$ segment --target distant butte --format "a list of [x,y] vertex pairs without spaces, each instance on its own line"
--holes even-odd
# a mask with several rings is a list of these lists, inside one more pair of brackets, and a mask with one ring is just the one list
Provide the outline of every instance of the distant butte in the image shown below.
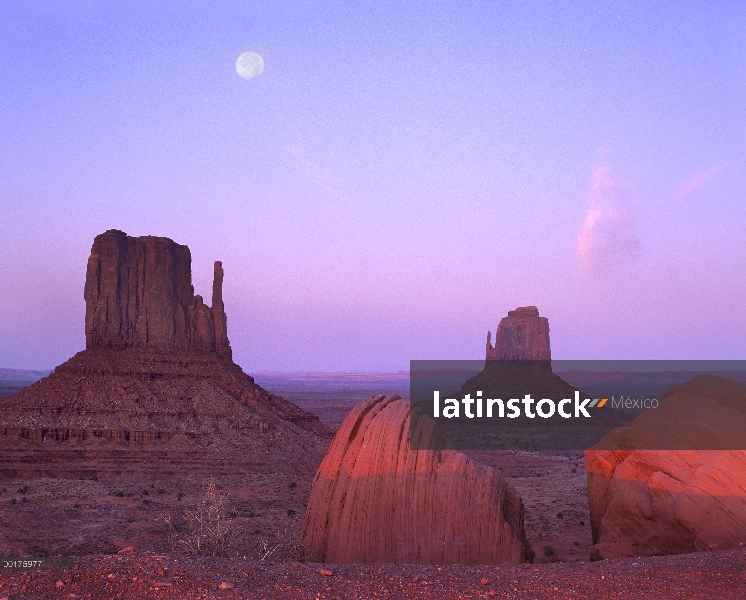
[[540,316],[537,306],[518,307],[518,308],[509,312],[507,317],[502,318],[496,331],[494,348],[491,343],[491,332],[487,331],[486,360],[533,360],[542,361],[551,359],[548,318]]
[[120,231],[110,230],[95,238],[88,262],[85,287],[86,315],[85,321],[86,349],[59,366],[48,376],[12,396],[0,400],[0,475],[7,477],[88,477],[101,474],[134,476],[145,471],[165,476],[174,475],[261,472],[313,473],[328,446],[331,432],[317,417],[260,387],[232,361],[222,294],[223,265],[216,261],[211,308],[192,289],[190,248],[161,237],[131,237]]

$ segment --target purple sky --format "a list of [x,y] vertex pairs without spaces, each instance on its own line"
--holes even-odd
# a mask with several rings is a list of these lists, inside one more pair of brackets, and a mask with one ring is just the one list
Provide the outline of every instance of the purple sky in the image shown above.
[[[245,370],[328,371],[396,370],[408,367],[409,359],[482,359],[486,334],[515,306],[535,304],[550,323],[553,357],[564,359],[746,359],[746,3],[742,2],[525,2],[184,2],[182,3],[77,1],[0,3],[0,367],[51,368],[84,347],[83,290],[86,262],[94,236],[113,227],[134,235],[164,235],[191,247],[195,290],[209,299],[213,260],[223,260],[229,333],[236,360]],[[245,51],[259,52],[265,60],[265,73],[250,82],[236,75],[235,60]]]

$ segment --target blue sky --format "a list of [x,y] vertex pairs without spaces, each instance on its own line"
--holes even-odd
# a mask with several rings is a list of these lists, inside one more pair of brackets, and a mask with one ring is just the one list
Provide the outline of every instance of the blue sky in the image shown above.
[[[746,243],[746,5],[740,2],[429,2],[174,2],[168,8],[143,2],[0,2],[0,253],[1,303],[0,367],[50,368],[84,347],[82,294],[86,261],[94,235],[115,227],[133,235],[164,235],[191,248],[196,292],[209,296],[213,260],[223,260],[229,332],[236,359],[246,370],[393,370],[407,367],[409,359],[480,359],[486,334],[515,306],[535,304],[550,323],[554,358],[743,358],[746,329]],[[264,56],[265,73],[250,82],[237,76],[234,61],[247,50]]]

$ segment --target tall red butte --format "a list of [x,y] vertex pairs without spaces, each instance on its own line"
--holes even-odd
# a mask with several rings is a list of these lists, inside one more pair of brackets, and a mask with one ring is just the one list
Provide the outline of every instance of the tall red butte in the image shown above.
[[232,360],[222,296],[223,265],[216,261],[211,308],[192,288],[190,248],[161,237],[131,237],[120,231],[110,230],[95,238],[88,262],[84,295],[86,303],[86,349],[56,368],[52,374],[16,394],[0,400],[0,475],[7,477],[87,477],[100,474],[135,476],[146,470],[163,476],[277,471],[312,473],[327,447],[330,431],[313,415],[257,386]]

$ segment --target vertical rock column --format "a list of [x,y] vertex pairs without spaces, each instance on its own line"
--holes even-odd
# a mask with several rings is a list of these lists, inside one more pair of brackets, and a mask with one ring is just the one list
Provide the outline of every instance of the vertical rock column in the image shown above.
[[220,355],[231,359],[232,354],[227,335],[227,318],[224,310],[224,306],[222,296],[222,287],[224,274],[221,261],[215,261],[214,266],[214,273],[212,303],[212,310],[214,330],[214,343],[215,351]]

